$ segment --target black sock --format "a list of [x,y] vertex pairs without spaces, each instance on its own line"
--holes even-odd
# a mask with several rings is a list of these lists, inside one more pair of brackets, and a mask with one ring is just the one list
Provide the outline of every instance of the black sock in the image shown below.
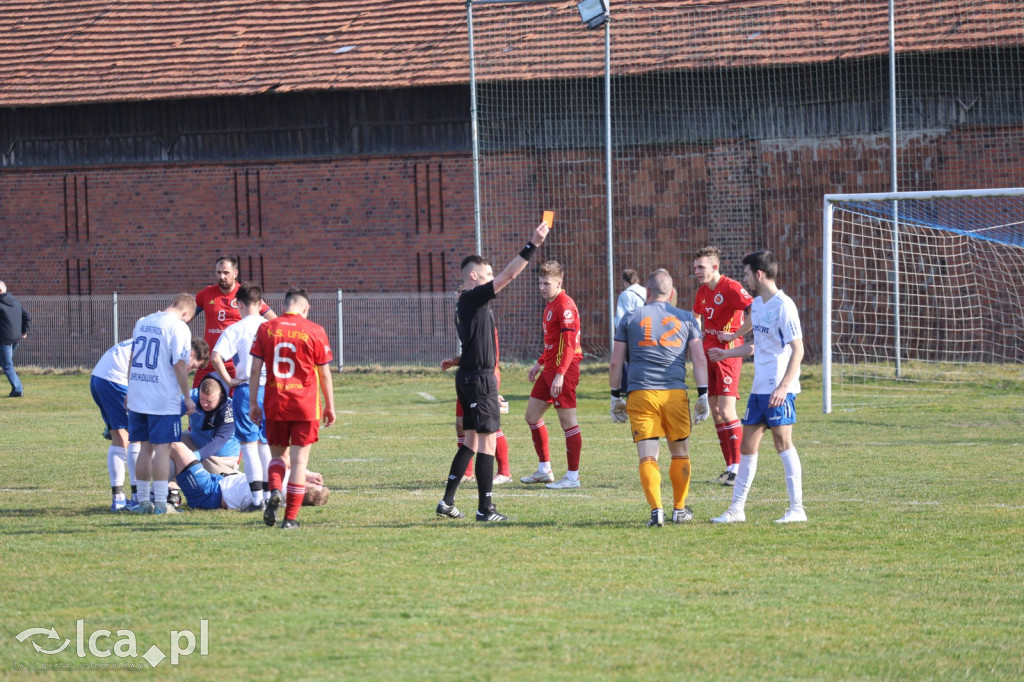
[[135,485],[131,485],[131,492],[133,496],[136,496],[137,494],[137,486]]
[[493,506],[492,501],[493,477],[495,458],[493,454],[488,454],[481,452],[477,454],[475,470],[475,475],[477,479],[479,502],[479,511],[486,514],[490,512]]
[[264,483],[261,481],[254,481],[249,483],[250,491],[253,492],[259,492],[263,490]]
[[443,501],[448,505],[454,505],[455,495],[464,473],[470,461],[476,454],[464,445],[459,447],[453,459],[448,479],[446,485]]
[[123,495],[124,491],[123,486],[113,486],[111,487],[112,491],[112,494],[116,496],[117,495]]

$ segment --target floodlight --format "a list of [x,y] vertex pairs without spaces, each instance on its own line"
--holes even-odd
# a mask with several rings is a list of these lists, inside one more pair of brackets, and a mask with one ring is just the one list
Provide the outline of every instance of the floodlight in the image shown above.
[[587,25],[588,29],[595,29],[605,24],[609,18],[609,13],[608,0],[582,0],[577,3],[577,8],[580,13],[582,22]]

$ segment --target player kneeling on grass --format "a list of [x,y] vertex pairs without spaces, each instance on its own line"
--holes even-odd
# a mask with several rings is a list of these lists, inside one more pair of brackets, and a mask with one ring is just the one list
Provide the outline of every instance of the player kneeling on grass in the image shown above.
[[[691,422],[687,392],[685,360],[689,352],[699,395],[692,423],[700,423],[710,415],[707,394],[707,366],[698,323],[692,313],[668,304],[673,290],[671,277],[667,271],[659,268],[647,280],[648,303],[629,312],[616,328],[610,365],[611,411],[613,421],[624,421],[628,415],[639,458],[639,471],[642,487],[652,510],[648,526],[664,526],[664,516],[661,498],[661,475],[658,464],[659,438],[665,435],[672,458],[670,470],[674,502],[672,521],[678,523],[692,521],[693,512],[686,504],[691,474],[688,446]],[[627,384],[628,402],[621,397],[621,372],[628,351],[629,361]]]
[[[205,469],[195,453],[180,443],[172,444],[171,457],[172,465],[176,474],[175,478],[185,495],[189,508],[206,510],[219,509],[250,511],[252,506],[249,487],[246,477],[237,471],[229,474],[212,474]],[[302,506],[317,506],[326,504],[330,496],[330,490],[324,486],[322,477],[319,473],[307,471]]]
[[806,522],[807,518],[802,502],[802,466],[791,436],[796,419],[795,398],[800,391],[799,374],[803,354],[802,331],[796,304],[774,284],[779,266],[772,251],[760,251],[743,256],[744,284],[755,297],[749,314],[753,330],[753,338],[738,348],[728,349],[713,348],[708,350],[708,359],[715,363],[725,358],[754,356],[754,378],[744,418],[740,461],[730,507],[721,515],[710,520],[714,523],[745,522],[745,502],[757,469],[758,449],[766,428],[771,430],[774,443],[783,465],[790,504],[786,512],[776,523]]
[[[297,516],[305,493],[306,467],[312,446],[318,439],[320,416],[318,386],[324,398],[323,423],[326,428],[336,421],[332,378],[329,367],[333,357],[326,332],[321,326],[307,319],[310,308],[309,294],[304,290],[292,288],[286,293],[284,314],[260,326],[251,348],[250,395],[258,395],[260,374],[265,362],[268,369],[262,409],[258,402],[250,405],[250,417],[255,424],[265,419],[267,436],[272,456],[268,469],[270,496],[264,512],[264,521],[269,526],[276,526],[278,510],[283,498],[286,504],[285,517],[281,525],[284,530],[298,528]],[[287,486],[287,497],[282,495],[287,467],[285,463],[286,451],[291,465],[291,479]]]

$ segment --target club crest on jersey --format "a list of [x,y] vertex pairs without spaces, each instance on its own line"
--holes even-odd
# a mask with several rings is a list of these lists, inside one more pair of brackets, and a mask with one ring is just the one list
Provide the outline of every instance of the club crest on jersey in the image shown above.
[[546,321],[551,321],[553,317],[553,311],[549,310],[547,313],[546,317]]
[[724,302],[724,298],[721,293],[717,293],[714,298],[714,302],[716,305],[720,305]]
[[726,386],[731,385],[732,381],[732,377],[727,376],[723,378],[723,382]]
[[238,309],[238,303],[237,299],[231,299],[230,303],[230,307],[235,308],[233,309]]

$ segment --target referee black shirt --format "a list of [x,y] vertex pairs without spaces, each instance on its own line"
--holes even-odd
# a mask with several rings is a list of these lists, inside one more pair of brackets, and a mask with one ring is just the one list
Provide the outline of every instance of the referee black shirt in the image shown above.
[[456,306],[456,326],[462,348],[459,370],[465,372],[494,371],[496,363],[495,325],[489,302],[496,297],[492,281],[464,292],[459,296]]

